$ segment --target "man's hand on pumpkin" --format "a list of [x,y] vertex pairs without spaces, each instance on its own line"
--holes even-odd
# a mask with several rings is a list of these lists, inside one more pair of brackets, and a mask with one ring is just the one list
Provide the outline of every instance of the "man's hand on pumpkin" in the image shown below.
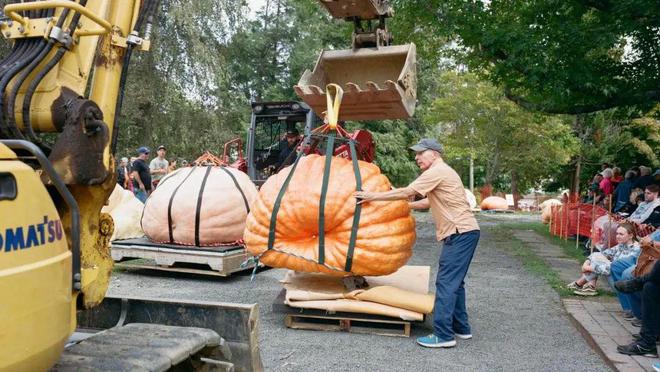
[[361,204],[367,202],[375,200],[378,193],[366,191],[358,191],[354,193],[354,197],[358,200],[357,204]]

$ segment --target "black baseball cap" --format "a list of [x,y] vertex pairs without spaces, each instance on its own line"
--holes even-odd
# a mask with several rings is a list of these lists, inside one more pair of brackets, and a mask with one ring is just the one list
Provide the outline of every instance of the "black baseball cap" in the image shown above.
[[160,149],[166,150],[166,147],[164,145],[160,145],[157,149],[158,150],[162,150]]
[[294,128],[293,128],[286,130],[286,135],[289,136],[298,136],[299,134],[299,133],[298,129]]
[[436,140],[427,138],[423,138],[425,139],[421,139],[418,143],[413,146],[410,147],[410,149],[416,152],[422,152],[426,150],[433,150],[441,153],[443,152],[443,148],[441,144],[439,144]]

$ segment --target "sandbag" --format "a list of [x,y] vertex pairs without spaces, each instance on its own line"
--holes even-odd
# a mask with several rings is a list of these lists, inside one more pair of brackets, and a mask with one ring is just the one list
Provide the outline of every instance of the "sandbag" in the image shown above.
[[144,233],[140,225],[140,220],[144,206],[141,201],[134,196],[133,192],[123,189],[120,185],[116,185],[108,200],[108,204],[102,208],[101,212],[108,213],[112,216],[114,223],[114,230],[110,240],[118,240],[144,237]]
[[432,312],[434,307],[435,296],[431,294],[420,294],[408,291],[392,286],[377,286],[379,287],[370,288],[366,290],[357,290],[347,294],[347,298],[378,303],[424,314],[428,314]]
[[257,194],[257,189],[246,174],[233,168],[210,166],[180,168],[163,178],[156,189],[147,200],[142,219],[142,227],[149,238],[154,242],[198,246],[210,246],[239,241],[242,237],[246,217]]
[[414,266],[406,265],[390,275],[365,278],[370,287],[365,290],[348,291],[344,286],[341,278],[315,273],[297,273],[289,270],[282,280],[285,290],[285,303],[293,307],[318,309],[329,311],[344,311],[396,317],[407,320],[423,320],[423,314],[428,314],[432,312],[434,304],[434,295],[428,293],[430,270],[430,266]]
[[486,197],[482,202],[480,206],[482,210],[508,210],[508,202],[503,198],[495,196]]
[[[348,159],[333,157],[329,168],[327,191],[324,206],[323,230],[320,229],[320,208],[326,156],[308,155],[299,160],[283,196],[277,213],[273,213],[277,197],[294,166],[290,166],[269,178],[260,189],[258,197],[248,218],[244,238],[247,249],[252,255],[259,256],[261,261],[268,266],[286,268],[302,272],[319,272],[340,276],[350,273],[357,275],[386,275],[394,272],[405,264],[412,254],[412,247],[415,241],[415,221],[411,214],[407,201],[370,202],[362,204],[357,228],[352,260],[347,260],[350,255],[349,249],[356,208],[356,200],[353,196],[357,186],[353,163]],[[375,164],[360,161],[354,166],[358,167],[363,191],[386,191],[391,189],[391,184]],[[319,258],[321,254],[319,234],[324,232],[323,263]],[[271,218],[275,223],[271,249],[269,249],[269,237],[272,223]],[[347,271],[347,261],[352,263]]]

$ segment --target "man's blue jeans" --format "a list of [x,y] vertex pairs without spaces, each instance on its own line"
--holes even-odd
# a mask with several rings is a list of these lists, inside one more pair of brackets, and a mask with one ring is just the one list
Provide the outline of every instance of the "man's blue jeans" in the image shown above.
[[[626,296],[631,308],[630,309],[635,317],[638,319],[642,319],[642,308],[641,291],[630,293],[622,294]],[[624,271],[621,277],[621,280],[630,280],[634,278],[633,272],[636,266],[632,266]]]
[[471,330],[468,320],[465,297],[464,279],[466,275],[480,237],[480,230],[475,230],[467,232],[454,234],[444,239],[444,245],[439,262],[439,268],[436,280],[436,293],[434,311],[434,333],[442,341],[454,340],[454,333],[470,334]]
[[614,282],[621,280],[623,281],[624,273],[628,271],[631,273],[634,268],[636,264],[637,258],[635,257],[629,257],[615,260],[611,263],[610,270],[610,274],[607,278],[611,288],[616,292],[621,305],[624,311],[633,311],[631,300],[631,295],[623,293],[619,293],[614,287]]

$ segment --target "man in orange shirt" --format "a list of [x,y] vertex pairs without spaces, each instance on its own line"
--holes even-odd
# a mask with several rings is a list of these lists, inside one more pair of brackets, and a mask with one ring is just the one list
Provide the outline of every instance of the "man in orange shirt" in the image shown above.
[[420,195],[426,199],[410,203],[411,209],[430,209],[436,224],[436,236],[438,241],[444,241],[436,281],[436,292],[434,312],[434,333],[417,339],[417,343],[425,347],[444,348],[456,346],[455,338],[466,339],[472,338],[465,301],[464,280],[477,245],[480,234],[479,227],[469,207],[462,182],[457,173],[442,160],[442,146],[434,139],[423,139],[410,149],[416,152],[415,160],[423,173],[407,187],[384,192],[373,192],[363,191],[355,193],[355,197],[365,202],[381,200],[391,200],[408,199],[413,196]]

